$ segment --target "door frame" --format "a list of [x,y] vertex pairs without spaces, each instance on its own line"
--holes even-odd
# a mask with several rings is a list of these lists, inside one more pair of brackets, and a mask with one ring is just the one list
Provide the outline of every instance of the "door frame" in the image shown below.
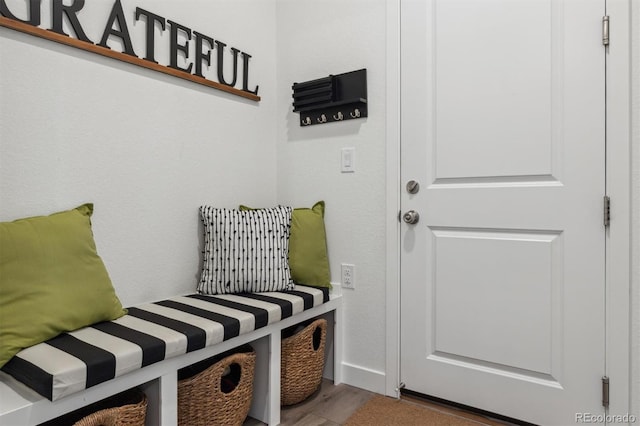
[[[611,17],[610,36],[611,43],[607,49],[606,77],[607,91],[607,117],[606,190],[611,199],[611,223],[606,233],[606,277],[605,281],[606,317],[605,345],[606,367],[605,373],[610,379],[610,414],[628,414],[631,407],[630,381],[631,361],[630,311],[631,261],[631,201],[630,197],[631,179],[631,135],[630,131],[631,115],[630,97],[631,85],[630,28],[631,0],[607,0],[607,14]],[[401,0],[387,0],[386,5],[386,85],[386,183],[386,329],[385,392],[388,396],[399,397],[400,365],[400,247],[401,230],[399,216],[401,195],[400,168],[401,109],[400,88],[400,4]]]

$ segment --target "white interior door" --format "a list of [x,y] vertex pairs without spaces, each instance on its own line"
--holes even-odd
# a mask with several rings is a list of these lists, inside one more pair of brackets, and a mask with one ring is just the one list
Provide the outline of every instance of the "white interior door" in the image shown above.
[[605,229],[603,225],[603,197],[605,193],[605,54],[601,38],[601,23],[605,10],[605,0],[401,0],[401,173],[403,184],[413,179],[421,185],[414,195],[403,189],[402,214],[412,210],[420,214],[417,224],[403,223],[401,234],[401,379],[407,389],[538,424],[573,424],[580,413],[603,414],[601,384],[605,361],[605,263]]

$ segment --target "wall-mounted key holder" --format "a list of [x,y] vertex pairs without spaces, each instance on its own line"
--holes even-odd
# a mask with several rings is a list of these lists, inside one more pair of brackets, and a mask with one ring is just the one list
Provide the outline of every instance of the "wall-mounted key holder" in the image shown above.
[[293,112],[300,112],[300,125],[305,126],[368,117],[367,104],[367,92],[366,69],[362,69],[346,73],[326,77],[310,81],[293,84]]

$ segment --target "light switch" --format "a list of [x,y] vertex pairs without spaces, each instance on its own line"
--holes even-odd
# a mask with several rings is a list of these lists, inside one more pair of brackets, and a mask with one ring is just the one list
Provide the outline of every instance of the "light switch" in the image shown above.
[[350,147],[348,148],[342,148],[341,153],[341,173],[355,173],[355,148]]

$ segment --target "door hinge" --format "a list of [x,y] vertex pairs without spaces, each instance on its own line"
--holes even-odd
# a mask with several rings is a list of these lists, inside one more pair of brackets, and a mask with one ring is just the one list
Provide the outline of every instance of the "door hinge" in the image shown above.
[[604,16],[602,19],[602,43],[605,47],[609,45],[609,16]]
[[603,407],[608,408],[609,406],[609,390],[610,382],[608,377],[603,375],[602,380],[602,403]]
[[603,222],[605,227],[609,227],[611,218],[610,209],[611,201],[610,197],[605,195],[604,198],[604,205],[603,212],[604,218]]

